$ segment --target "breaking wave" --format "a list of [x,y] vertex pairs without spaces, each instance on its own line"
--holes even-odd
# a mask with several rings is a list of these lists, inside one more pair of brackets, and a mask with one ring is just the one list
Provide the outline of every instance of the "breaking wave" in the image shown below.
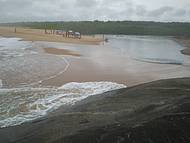
[[47,113],[56,109],[63,105],[72,105],[76,103],[76,102],[84,99],[90,96],[103,93],[109,91],[127,87],[124,85],[111,82],[89,82],[79,83],[73,82],[64,85],[58,88],[27,88],[5,89],[0,89],[0,126],[1,128],[5,127],[18,125],[23,123],[29,121],[45,116]]

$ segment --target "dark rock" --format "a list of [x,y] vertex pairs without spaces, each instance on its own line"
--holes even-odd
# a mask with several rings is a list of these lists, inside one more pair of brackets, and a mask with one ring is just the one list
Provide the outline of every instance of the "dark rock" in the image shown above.
[[125,89],[122,89],[90,97],[82,101],[71,107],[63,107],[48,115],[47,117],[35,122],[28,123],[18,126],[0,129],[0,143],[6,143],[10,142],[15,143],[189,143],[190,141],[190,78],[184,78],[182,79],[177,79],[163,80],[145,84]]

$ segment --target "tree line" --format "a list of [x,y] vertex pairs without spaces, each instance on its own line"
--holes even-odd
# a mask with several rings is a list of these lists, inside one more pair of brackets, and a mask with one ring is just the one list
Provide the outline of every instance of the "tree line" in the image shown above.
[[82,33],[83,34],[91,35],[92,34],[104,34],[125,35],[154,35],[175,36],[190,36],[190,23],[170,22],[166,23],[162,22],[158,22],[134,21],[105,21],[107,22],[101,21],[96,21],[76,21],[66,22],[62,21],[52,22],[29,22],[9,23],[2,24],[0,25],[7,26],[20,26],[33,28],[40,29],[58,29],[67,31],[68,30],[78,31]]

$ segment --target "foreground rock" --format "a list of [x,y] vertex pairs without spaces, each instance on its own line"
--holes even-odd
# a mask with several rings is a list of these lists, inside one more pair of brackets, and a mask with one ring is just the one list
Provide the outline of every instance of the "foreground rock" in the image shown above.
[[118,90],[95,96],[82,101],[71,107],[63,107],[52,114],[42,119],[14,127],[0,129],[0,142],[5,143],[11,142],[16,143],[189,143],[190,141],[190,78],[184,79],[175,79],[158,81],[125,89]]

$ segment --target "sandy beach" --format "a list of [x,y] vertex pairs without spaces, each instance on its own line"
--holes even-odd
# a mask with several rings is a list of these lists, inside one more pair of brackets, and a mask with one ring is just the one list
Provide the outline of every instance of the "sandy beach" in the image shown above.
[[69,50],[54,48],[44,48],[44,50],[46,53],[58,55],[64,55],[77,56],[75,57],[81,56],[81,55],[75,52]]
[[[184,58],[179,50],[184,48],[170,39],[162,38],[147,37],[148,40],[152,40],[157,43],[158,47],[164,47],[159,51],[154,51],[155,48],[152,49],[155,45],[145,39],[145,37],[140,37],[130,36],[128,37],[114,37],[110,37],[110,42],[104,45],[93,45],[66,43],[58,42],[36,41],[29,42],[17,41],[12,44],[21,44],[20,48],[26,44],[31,48],[27,50],[23,50],[22,54],[26,52],[27,56],[19,56],[14,59],[7,60],[7,63],[3,61],[1,65],[2,69],[1,74],[2,83],[11,87],[26,85],[45,86],[54,86],[58,87],[70,82],[85,82],[108,81],[124,84],[128,86],[132,86],[157,80],[162,79],[181,77],[190,77],[188,58],[182,59]],[[142,59],[136,60],[135,57],[139,58],[137,54],[142,55],[142,53],[147,53],[150,55],[157,56],[164,55],[160,60],[156,57],[152,59]],[[168,48],[171,58],[166,54],[166,47],[174,48],[173,52]],[[158,45],[161,43],[168,43],[168,45]],[[136,43],[139,45],[134,46],[130,43]],[[18,60],[19,64],[13,64]],[[3,71],[3,67],[8,67]],[[137,47],[142,45],[141,49]],[[150,50],[146,48],[150,46]],[[158,55],[154,55],[155,52]],[[132,50],[136,47],[136,49]],[[24,61],[26,62],[19,62]]]
[[45,34],[45,31],[40,29],[34,29],[21,27],[17,27],[16,30],[16,34],[15,31],[15,27],[0,27],[0,36],[9,37],[14,37],[21,38],[26,41],[40,41],[57,42],[71,43],[80,44],[85,44],[96,45],[101,44],[99,43],[103,41],[102,37],[95,37],[82,35],[82,37],[81,39],[73,38],[66,38],[60,35],[50,34]]

